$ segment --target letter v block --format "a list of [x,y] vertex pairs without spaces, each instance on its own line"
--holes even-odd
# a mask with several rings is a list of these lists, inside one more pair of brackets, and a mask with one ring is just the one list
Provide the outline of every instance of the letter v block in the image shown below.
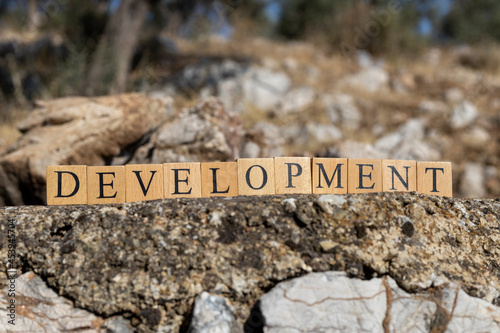
[[165,185],[164,190],[164,198],[201,198],[201,164],[198,162],[193,162],[191,163],[164,163],[164,181]]
[[163,198],[163,188],[164,184],[163,179],[163,164],[145,164],[135,165],[131,164],[129,165],[125,165],[126,191],[126,202],[143,201],[154,200]]
[[120,203],[124,203],[126,194],[125,173],[125,166],[87,166],[87,173],[88,204],[99,204]]
[[452,167],[451,162],[417,162],[417,191],[420,193],[441,196],[452,197],[453,193],[452,188]]
[[85,165],[71,165],[67,166],[46,166],[47,205],[62,205],[83,204],[87,204],[87,173]]
[[417,172],[416,161],[406,160],[382,160],[383,191],[386,192],[398,192],[417,191]]
[[383,187],[382,184],[382,177],[381,160],[377,159],[348,159],[348,193],[360,193],[381,192]]
[[208,162],[206,163],[201,163],[202,197],[232,197],[238,195],[238,169],[237,162]]
[[347,159],[343,158],[313,158],[312,161],[312,190],[314,194],[343,194],[347,193],[347,181],[348,177],[347,170]]
[[274,157],[275,165],[275,178],[276,194],[308,194],[312,193],[311,176],[311,158],[305,157]]
[[237,160],[238,166],[238,181],[239,195],[270,195],[275,194],[274,167],[274,162],[273,158],[262,158],[256,159],[244,158]]

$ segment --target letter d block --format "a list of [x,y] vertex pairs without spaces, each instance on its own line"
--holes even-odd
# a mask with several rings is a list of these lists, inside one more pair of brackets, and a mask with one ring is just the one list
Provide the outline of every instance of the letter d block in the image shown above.
[[274,157],[275,165],[275,178],[276,194],[308,194],[312,193],[311,174],[311,158],[303,157]]
[[68,166],[46,166],[47,204],[50,205],[62,205],[87,204],[87,173],[85,165],[72,165]]
[[347,193],[347,181],[348,177],[347,170],[347,159],[343,158],[313,158],[312,161],[312,190],[314,194],[343,194]]
[[238,181],[239,195],[270,195],[275,194],[274,167],[274,160],[270,158],[248,159],[237,159],[238,167]]
[[126,194],[125,189],[126,189],[125,178],[125,166],[87,166],[87,173],[88,204],[99,204],[120,203],[124,203]]
[[129,164],[131,165],[125,165],[126,191],[126,202],[143,201],[154,200],[163,198],[163,188],[164,184],[163,179],[163,164],[145,164],[135,165]]
[[440,196],[453,197],[452,184],[452,167],[451,162],[417,162],[417,191],[422,194],[427,194]]
[[383,188],[382,183],[382,175],[381,160],[377,159],[348,159],[348,193],[360,193],[381,192]]
[[201,198],[201,164],[198,162],[193,162],[191,163],[164,163],[164,181],[165,185],[164,190],[164,198]]
[[237,162],[211,162],[209,163],[201,163],[202,197],[232,197],[238,195],[238,169]]

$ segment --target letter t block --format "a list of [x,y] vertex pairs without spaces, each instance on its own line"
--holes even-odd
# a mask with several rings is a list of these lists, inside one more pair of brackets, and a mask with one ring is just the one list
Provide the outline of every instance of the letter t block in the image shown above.
[[417,162],[417,191],[420,193],[441,196],[452,197],[453,193],[452,188],[452,167],[451,162]]
[[85,165],[69,165],[67,166],[46,166],[46,173],[47,199],[47,205],[62,205],[87,204],[87,173]]

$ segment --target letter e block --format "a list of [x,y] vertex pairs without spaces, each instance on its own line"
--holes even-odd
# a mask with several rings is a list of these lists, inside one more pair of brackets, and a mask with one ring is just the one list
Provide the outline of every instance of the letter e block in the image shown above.
[[451,162],[417,162],[417,191],[420,193],[440,196],[453,197],[452,184],[452,167]]
[[201,163],[197,162],[193,162],[191,163],[164,163],[164,198],[201,198]]
[[238,195],[238,167],[237,162],[208,162],[206,163],[201,163],[202,197],[232,197]]
[[381,192],[383,187],[382,184],[382,175],[381,160],[377,159],[348,159],[348,193],[360,193]]
[[270,195],[275,194],[274,169],[274,160],[271,158],[260,158],[258,159],[238,159],[238,181],[239,195]]
[[276,194],[308,194],[312,193],[311,172],[311,158],[305,157],[274,157],[275,167],[275,178]]
[[347,193],[347,181],[348,177],[347,170],[347,159],[343,158],[312,158],[312,192],[315,194],[343,194]]
[[386,192],[399,192],[416,191],[417,187],[416,181],[417,177],[417,172],[416,161],[404,160],[382,160],[383,191]]
[[125,166],[126,190],[126,202],[143,201],[154,200],[163,198],[163,189],[164,185],[163,178],[163,164],[130,164]]
[[87,173],[85,165],[70,165],[66,166],[46,166],[47,204],[50,205],[62,205],[87,204]]
[[88,204],[98,204],[121,203],[125,202],[126,189],[125,178],[125,166],[87,166],[87,173]]

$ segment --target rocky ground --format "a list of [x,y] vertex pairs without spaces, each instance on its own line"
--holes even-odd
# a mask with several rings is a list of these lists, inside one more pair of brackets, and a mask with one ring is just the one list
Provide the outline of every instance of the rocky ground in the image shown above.
[[[348,331],[399,332],[414,330],[434,332],[500,330],[500,204],[498,200],[463,200],[420,195],[415,193],[397,194],[384,193],[363,195],[304,195],[166,200],[99,206],[25,206],[0,208],[0,221],[14,219],[17,238],[18,296],[24,307],[18,313],[18,319],[29,331],[56,332],[66,329],[93,332],[106,326],[112,332],[177,332],[182,331],[207,332],[217,326],[225,332],[257,332],[267,328],[270,332],[298,332],[321,328],[326,331],[344,328]],[[6,281],[6,246],[0,250],[2,282]],[[2,222],[0,238],[3,245],[7,242],[7,225]],[[327,272],[323,275],[309,275],[313,272]],[[6,294],[0,300],[6,302]]]

